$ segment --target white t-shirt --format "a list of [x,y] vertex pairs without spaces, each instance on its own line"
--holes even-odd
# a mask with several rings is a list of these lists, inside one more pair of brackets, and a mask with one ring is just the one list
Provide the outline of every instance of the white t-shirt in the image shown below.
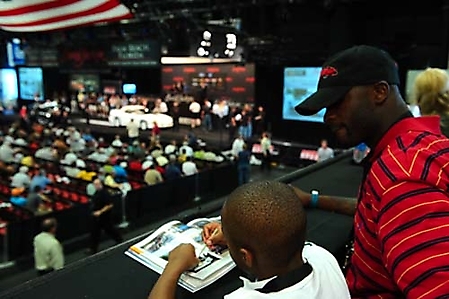
[[193,175],[197,173],[198,173],[198,171],[195,163],[191,161],[184,161],[186,162],[182,163],[182,171],[184,175],[188,176]]
[[233,142],[232,147],[232,155],[235,157],[237,157],[239,153],[239,152],[243,151],[243,147],[245,143],[245,141],[244,140],[240,138],[236,138]]
[[266,294],[255,290],[261,288],[267,283],[275,277],[271,278],[262,281],[252,282],[241,276],[244,286],[229,294],[224,296],[225,299],[265,299],[269,298],[280,299],[289,299],[293,298],[298,299],[304,298],[305,299],[323,299],[336,298],[341,299],[350,298],[349,291],[345,279],[337,261],[332,254],[323,248],[307,241],[303,251],[303,257],[312,267],[312,273],[299,282],[292,286],[284,289],[280,291]]
[[328,147],[326,148],[320,147],[317,152],[318,154],[318,162],[324,161],[326,160],[334,157],[334,153],[333,149],[332,149]]
[[133,121],[133,122],[130,121],[127,125],[128,137],[131,138],[135,138],[139,137],[139,127],[137,123]]
[[201,107],[199,103],[195,102],[192,102],[189,106],[189,110],[193,113],[199,113],[201,111]]

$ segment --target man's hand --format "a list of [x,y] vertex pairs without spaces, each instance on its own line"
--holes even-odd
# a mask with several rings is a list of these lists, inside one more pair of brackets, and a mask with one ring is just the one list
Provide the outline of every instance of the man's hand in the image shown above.
[[102,210],[98,210],[93,212],[93,216],[98,217],[100,216],[102,212],[100,211]]
[[208,247],[212,248],[216,245],[222,245],[227,246],[227,243],[225,238],[222,232],[221,225],[220,223],[216,222],[206,224],[203,228],[203,232],[202,233],[203,240],[207,245]]

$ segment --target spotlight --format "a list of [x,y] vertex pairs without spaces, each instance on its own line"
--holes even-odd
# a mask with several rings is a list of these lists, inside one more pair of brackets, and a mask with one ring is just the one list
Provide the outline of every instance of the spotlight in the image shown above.
[[202,57],[206,56],[206,51],[203,47],[199,47],[197,50],[197,52],[198,56]]
[[224,54],[228,57],[230,58],[234,56],[236,48],[237,48],[237,38],[236,34],[232,33],[228,33],[227,35],[226,33],[226,49],[224,50]]
[[207,41],[210,40],[211,40],[212,36],[212,33],[207,30],[206,29],[203,33],[203,39]]

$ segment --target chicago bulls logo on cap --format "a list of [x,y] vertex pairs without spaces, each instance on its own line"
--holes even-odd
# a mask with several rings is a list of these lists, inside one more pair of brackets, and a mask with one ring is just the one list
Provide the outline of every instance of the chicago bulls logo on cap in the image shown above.
[[320,73],[320,78],[325,79],[329,77],[335,76],[338,75],[338,72],[336,68],[329,66],[322,68],[321,72]]

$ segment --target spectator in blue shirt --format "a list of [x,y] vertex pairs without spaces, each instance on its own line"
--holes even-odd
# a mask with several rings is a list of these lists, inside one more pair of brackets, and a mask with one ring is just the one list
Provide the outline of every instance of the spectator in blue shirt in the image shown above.
[[115,181],[118,183],[122,183],[127,181],[127,172],[125,168],[127,165],[127,163],[123,161],[122,162],[118,162],[117,164],[113,166],[113,168],[115,175]]
[[38,174],[37,174],[32,178],[29,189],[32,191],[34,190],[36,186],[38,186],[42,189],[40,190],[45,190],[45,189],[50,182],[51,184],[51,180],[48,178],[47,178],[45,170],[43,170],[41,169]]
[[182,173],[179,167],[176,162],[176,156],[172,155],[170,155],[169,160],[170,161],[168,165],[165,168],[165,173],[164,175],[166,180],[170,180],[175,179],[182,177]]

